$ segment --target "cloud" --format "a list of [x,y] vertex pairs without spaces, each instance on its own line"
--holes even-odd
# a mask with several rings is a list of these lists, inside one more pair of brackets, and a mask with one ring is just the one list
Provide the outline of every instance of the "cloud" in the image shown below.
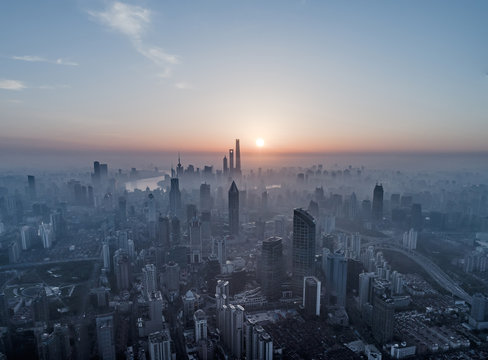
[[143,40],[143,36],[147,28],[151,23],[151,10],[139,6],[127,4],[115,1],[103,11],[88,11],[89,15],[103,25],[113,31],[118,32],[126,36],[136,51],[156,65],[163,68],[163,72],[156,75],[159,77],[166,78],[170,77],[172,72],[169,66],[179,64],[180,60],[179,56],[168,53],[161,48],[152,44],[148,44]]
[[39,56],[33,55],[25,55],[23,56],[12,56],[11,58],[15,60],[17,60],[29,62],[42,62],[61,65],[72,66],[76,66],[80,65],[76,62],[61,58],[54,60],[47,59]]
[[0,80],[0,89],[7,90],[19,91],[26,88],[26,87],[23,82],[16,80],[11,80],[3,79],[5,80]]
[[192,89],[194,88],[193,85],[186,82],[178,82],[174,84],[177,89],[183,90]]

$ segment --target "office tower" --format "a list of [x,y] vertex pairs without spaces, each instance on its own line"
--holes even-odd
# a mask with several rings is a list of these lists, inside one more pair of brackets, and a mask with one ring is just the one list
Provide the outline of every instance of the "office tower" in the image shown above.
[[326,301],[328,305],[335,305],[345,307],[346,298],[347,272],[347,260],[343,254],[335,253],[328,253],[325,272],[326,284]]
[[107,272],[109,272],[111,268],[110,259],[110,252],[109,245],[108,243],[104,243],[102,246],[103,267]]
[[211,202],[211,193],[210,184],[205,183],[200,185],[200,210],[203,211],[210,211],[212,206]]
[[201,223],[197,217],[193,217],[189,224],[190,241],[191,263],[200,263],[202,260],[202,248],[201,227]]
[[359,259],[361,251],[361,235],[358,233],[356,233],[351,235],[352,249],[352,258],[355,259]]
[[242,174],[241,173],[241,166],[240,147],[240,143],[239,139],[236,139],[235,150],[236,160],[236,164],[235,173],[238,175]]
[[477,322],[486,322],[488,319],[488,298],[484,295],[480,293],[475,293],[472,298],[472,303],[470,316]]
[[294,209],[293,226],[293,239],[292,260],[293,282],[293,289],[296,294],[302,294],[303,277],[313,275],[313,271],[315,251],[315,243],[316,229],[315,222],[312,216],[303,209]]
[[187,204],[186,207],[186,220],[188,225],[192,222],[194,218],[196,218],[198,213],[197,208],[195,204]]
[[223,161],[223,173],[224,175],[228,175],[229,171],[228,165],[228,161],[226,156],[224,156]]
[[371,272],[367,273],[361,273],[359,276],[359,305],[360,311],[366,303],[371,303],[372,301],[371,295],[372,293],[372,289],[374,281],[374,279],[376,276],[374,272]]
[[423,224],[422,209],[421,204],[415,203],[413,203],[411,209],[411,224],[413,228],[414,229],[418,231],[422,230]]
[[258,359],[267,360],[272,360],[273,358],[273,342],[270,335],[268,333],[263,331],[263,332],[259,334],[258,341]]
[[196,298],[194,294],[191,290],[188,290],[182,299],[183,303],[183,314],[184,322],[188,324],[189,324],[193,318],[193,315],[195,310]]
[[120,196],[118,200],[118,215],[119,221],[125,222],[127,214],[127,202],[125,197],[124,196]]
[[119,292],[125,290],[129,290],[130,286],[130,261],[129,256],[127,250],[120,249],[115,252],[113,259],[114,269],[116,280],[117,289]]
[[21,237],[21,246],[22,250],[28,250],[33,245],[34,239],[34,233],[33,229],[29,226],[26,225],[21,227],[20,233]]
[[163,284],[170,299],[175,299],[179,294],[180,269],[180,267],[176,262],[171,261],[167,264],[166,264],[163,270],[163,274],[162,278],[163,280]]
[[17,241],[13,241],[9,243],[8,247],[8,251],[9,263],[12,264],[16,263],[19,261],[20,257],[20,249],[19,245]]
[[171,243],[172,245],[176,245],[179,244],[180,240],[180,220],[178,219],[179,218],[175,216],[171,218]]
[[28,192],[30,200],[35,200],[37,197],[36,184],[35,180],[35,176],[31,175],[28,175]]
[[101,178],[100,171],[100,163],[97,161],[95,161],[94,164],[94,172],[92,176],[93,183],[95,184],[99,184],[100,182],[100,176]]
[[283,250],[282,239],[278,237],[272,237],[263,241],[262,246],[260,273],[261,283],[264,295],[269,299],[279,299],[281,296],[281,284],[283,276]]
[[32,303],[34,319],[36,321],[49,321],[50,316],[49,311],[49,304],[45,288],[41,287],[36,290],[37,292]]
[[128,235],[127,231],[117,231],[117,235],[118,247],[119,249],[128,250]]
[[232,176],[234,173],[234,151],[233,149],[229,149],[229,167],[230,175]]
[[394,304],[392,299],[375,296],[373,302],[373,307],[372,330],[375,340],[382,344],[386,343],[393,338],[394,312]]
[[396,209],[400,207],[400,194],[396,193],[395,194],[391,194],[390,201],[390,208],[391,210]]
[[163,247],[164,251],[168,251],[170,247],[170,222],[168,217],[159,216],[158,222],[157,233],[158,245]]
[[320,316],[320,303],[321,283],[316,277],[312,276],[305,276],[303,282],[303,300],[302,305],[305,311],[305,314],[309,316]]
[[142,268],[143,278],[144,289],[146,293],[146,294],[150,294],[157,290],[157,273],[156,268],[154,264],[147,264]]
[[201,212],[201,232],[202,252],[202,256],[205,260],[211,253],[212,249],[211,228],[211,212],[207,210]]
[[403,247],[409,250],[415,250],[417,246],[417,240],[418,234],[412,227],[407,233],[406,231],[403,235],[402,242]]
[[226,256],[226,250],[225,239],[224,237],[220,237],[214,240],[214,249],[213,251],[216,256],[219,263],[222,267],[224,265],[227,259]]
[[229,229],[231,235],[238,235],[239,231],[239,192],[237,187],[234,181],[233,181],[230,188],[228,192],[228,197],[229,219]]
[[171,181],[171,186],[169,195],[170,201],[170,211],[171,215],[175,216],[180,215],[181,205],[181,193],[179,189],[179,179],[177,178],[172,178]]
[[383,188],[381,184],[380,185],[376,184],[376,185],[373,192],[372,215],[374,220],[378,221],[382,220],[383,216]]
[[115,337],[114,320],[112,315],[104,315],[96,317],[96,325],[98,345],[98,353],[101,360],[116,360],[115,345]]
[[243,352],[243,341],[244,319],[244,308],[240,305],[233,306],[231,303],[228,307],[225,305],[223,306],[225,310],[226,314],[226,321],[224,333],[224,343],[226,347],[230,349],[234,357],[238,359],[242,358]]
[[172,360],[171,345],[171,339],[170,335],[169,330],[165,329],[164,330],[151,333],[148,337],[148,345],[150,360]]
[[195,341],[197,344],[200,340],[207,339],[207,320],[205,312],[203,310],[199,309],[194,313],[193,317],[194,321]]
[[228,281],[219,280],[217,281],[215,297],[216,301],[216,313],[217,327],[222,335],[223,340],[226,336],[225,330],[226,328],[226,311],[229,304],[229,292],[230,286]]
[[44,249],[50,249],[54,241],[54,233],[51,224],[41,223],[39,227],[39,234],[41,238]]
[[53,333],[44,333],[40,336],[38,349],[39,351],[39,359],[52,360],[66,360],[71,359],[71,350],[69,338],[69,330],[67,325],[62,325],[58,323],[54,325]]

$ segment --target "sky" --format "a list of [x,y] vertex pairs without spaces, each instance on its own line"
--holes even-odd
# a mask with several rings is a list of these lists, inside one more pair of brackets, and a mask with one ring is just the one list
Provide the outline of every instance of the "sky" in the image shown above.
[[[0,4],[0,152],[25,156],[56,153],[101,152],[226,152],[239,137],[243,151],[259,153],[343,153],[488,152],[488,1],[359,1],[285,0],[273,1],[201,0],[127,0],[123,1],[101,0],[2,0]],[[264,148],[258,149],[255,144],[257,137],[265,140]]]

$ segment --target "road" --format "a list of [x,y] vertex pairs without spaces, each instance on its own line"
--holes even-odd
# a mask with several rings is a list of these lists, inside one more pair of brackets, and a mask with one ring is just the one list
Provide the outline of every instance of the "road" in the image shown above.
[[0,271],[16,269],[28,268],[37,266],[46,265],[54,265],[58,264],[71,263],[87,261],[95,261],[100,260],[100,256],[95,257],[91,257],[59,260],[55,260],[35,262],[24,263],[20,263],[4,265],[0,266]]

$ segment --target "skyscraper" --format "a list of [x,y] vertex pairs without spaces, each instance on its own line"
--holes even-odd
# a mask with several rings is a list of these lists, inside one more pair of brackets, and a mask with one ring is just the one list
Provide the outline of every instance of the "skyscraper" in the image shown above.
[[316,277],[312,276],[305,276],[303,282],[303,306],[306,314],[310,316],[314,315],[319,316],[320,314],[320,303],[321,283]]
[[376,184],[375,188],[374,189],[373,196],[372,211],[373,219],[377,221],[382,220],[383,216],[383,188],[381,184]]
[[148,348],[149,352],[150,360],[172,360],[171,345],[171,339],[169,330],[165,329],[162,331],[158,331],[150,334],[148,338]]
[[170,211],[171,215],[179,215],[179,213],[181,209],[181,193],[179,189],[179,179],[177,178],[172,178],[171,181],[171,186],[169,195],[170,201]]
[[329,252],[327,255],[325,274],[326,280],[326,299],[328,305],[335,305],[345,307],[347,278],[347,260],[343,254]]
[[374,337],[379,343],[383,344],[391,340],[393,336],[394,316],[394,304],[392,299],[382,298],[375,296],[373,302],[373,309],[372,328]]
[[238,235],[239,231],[239,192],[237,187],[234,181],[233,181],[230,188],[228,192],[228,198],[229,220],[229,227],[231,235]]
[[116,277],[117,290],[120,291],[124,290],[128,290],[130,286],[130,262],[128,252],[125,250],[120,249],[115,252],[113,259],[115,277]]
[[200,210],[203,211],[207,211],[211,210],[211,197],[210,184],[205,183],[200,185]]
[[101,360],[115,360],[116,356],[115,349],[115,338],[114,321],[112,315],[108,315],[104,316],[100,316],[96,318],[96,325],[98,345],[98,350],[99,356]]
[[195,312],[193,316],[194,320],[195,341],[197,344],[200,340],[204,339],[207,339],[207,320],[205,312],[200,309]]
[[283,250],[282,239],[278,237],[272,237],[263,241],[262,245],[261,264],[260,268],[261,282],[263,293],[270,299],[278,299],[281,295],[281,283],[283,276]]
[[229,158],[230,174],[233,175],[234,171],[234,151],[233,149],[229,149]]
[[240,147],[240,143],[239,139],[236,139],[235,151],[236,159],[236,164],[235,173],[238,175],[242,174],[241,173],[241,166]]
[[165,251],[168,251],[170,247],[170,222],[168,217],[163,216],[159,216],[158,222],[157,233],[158,245],[163,247]]
[[308,276],[313,274],[313,269],[315,250],[315,242],[316,228],[314,219],[309,213],[302,209],[294,209],[293,226],[293,241],[292,260],[293,282],[293,288],[296,294],[301,294],[302,290],[304,276]]
[[228,165],[228,161],[226,156],[224,156],[223,161],[223,174],[226,175],[228,174],[229,170]]
[[35,176],[32,175],[28,175],[28,190],[29,196],[31,200],[35,200],[37,196],[36,189]]
[[157,290],[157,273],[156,268],[154,264],[147,264],[143,267],[142,271],[143,273],[144,289],[146,293],[146,294],[150,294]]

